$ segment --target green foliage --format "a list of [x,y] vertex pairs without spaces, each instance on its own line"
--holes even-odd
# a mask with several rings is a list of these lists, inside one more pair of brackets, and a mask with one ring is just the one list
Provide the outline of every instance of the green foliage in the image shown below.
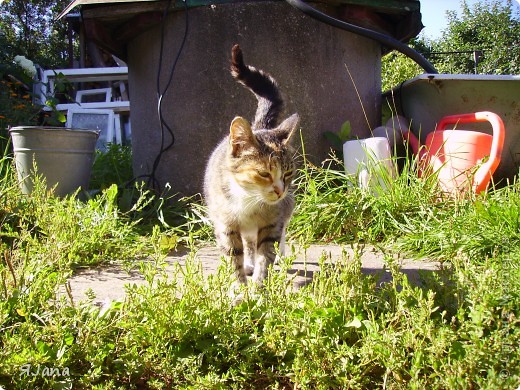
[[[396,178],[382,177],[384,185],[371,191],[359,189],[353,179],[332,168],[305,166],[298,183],[298,205],[289,232],[304,246],[315,239],[350,242],[355,252],[333,263],[324,255],[319,261],[320,270],[309,285],[294,290],[288,277],[294,257],[290,251],[279,261],[280,272],[272,272],[263,291],[245,289],[246,300],[235,306],[229,296],[234,269],[225,258],[216,273],[205,278],[194,242],[207,238],[208,226],[201,201],[195,198],[176,201],[135,188],[140,194],[127,211],[120,208],[121,190],[114,184],[84,203],[73,196],[62,199],[50,197],[39,182],[31,195],[19,194],[10,158],[0,159],[0,363],[0,386],[11,389],[46,388],[120,389],[125,388],[307,389],[350,388],[464,388],[515,389],[520,381],[520,270],[518,263],[520,256],[520,187],[518,182],[475,198],[450,199],[441,195],[433,177],[418,179],[414,160]],[[123,261],[142,275],[146,284],[127,286],[125,301],[108,301],[101,307],[94,305],[92,293],[79,302],[73,300],[66,281],[76,267]],[[445,260],[442,270],[422,274],[420,286],[412,285],[399,268],[398,257],[403,251]],[[384,261],[394,280],[382,284],[378,275],[363,275],[360,258],[364,241],[386,248]],[[185,263],[166,268],[165,255],[183,241],[192,250]]]
[[7,130],[9,126],[24,125],[35,125],[38,121],[38,115],[41,108],[32,103],[32,94],[28,86],[30,83],[30,77],[25,74],[20,67],[10,63],[6,64],[0,63],[0,150],[4,152],[8,143],[9,135]]
[[[433,52],[464,51],[482,51],[477,69],[477,73],[488,74],[520,74],[520,12],[514,12],[512,0],[506,2],[497,0],[478,1],[471,6],[461,0],[462,10],[460,17],[454,12],[447,12],[448,26],[441,38],[433,43]],[[445,73],[474,73],[474,60],[472,52],[466,54],[454,54],[440,55],[432,58],[439,71]]]
[[0,63],[6,63],[17,55],[22,55],[45,68],[64,68],[67,64],[67,24],[65,19],[55,21],[56,16],[69,4],[68,0],[10,0],[0,3]]
[[119,184],[124,185],[130,183],[133,177],[131,147],[126,145],[109,144],[107,150],[105,151],[96,150],[96,154],[92,171],[91,180],[89,186],[92,189],[103,189],[108,187],[113,184]]
[[395,51],[393,51],[382,58],[381,64],[382,80],[382,92],[388,91],[397,86],[401,83],[425,72],[421,67],[412,60],[403,54]]
[[516,182],[511,185],[494,191],[492,195],[481,197],[474,201],[462,201],[455,204],[451,213],[443,213],[443,215],[432,215],[433,218],[408,220],[406,228],[402,225],[401,229],[407,233],[400,240],[400,247],[407,250],[417,252],[423,255],[450,259],[458,253],[465,253],[473,259],[482,259],[495,257],[520,258],[520,183]]
[[332,161],[321,167],[306,165],[301,172],[295,212],[289,230],[291,235],[306,242],[313,241],[326,241],[345,242],[360,241],[377,242],[399,234],[410,215],[419,215],[421,220],[437,209],[436,200],[440,194],[434,176],[421,180],[417,180],[417,162],[413,160],[404,164],[402,173],[394,179],[386,170],[375,169],[370,173],[374,177],[378,177],[372,190],[365,189],[358,186],[357,178],[346,175],[342,168],[333,170],[332,166],[343,165],[340,161]]
[[[41,106],[33,103],[33,81],[36,63],[44,68],[62,68],[68,66],[67,55],[67,25],[65,20],[55,21],[56,14],[68,4],[68,0],[10,0],[0,2],[0,148],[4,152],[9,137],[7,131],[9,126],[30,125],[40,125],[63,126],[65,119],[64,114],[56,110],[57,99],[52,98],[44,102],[51,110],[43,111]],[[56,86],[58,93],[62,93],[65,81],[58,76]],[[15,64],[15,59],[21,57],[32,69],[24,69],[23,64]]]
[[[498,0],[481,0],[474,3],[470,6],[464,0],[460,0],[462,11],[461,16],[452,10],[447,12],[448,25],[439,39],[432,40],[422,37],[413,40],[408,44],[417,50],[429,60],[440,73],[467,74],[473,73],[502,75],[511,74],[520,74],[520,13],[513,6],[513,0],[504,1]],[[382,58],[382,91],[388,91],[403,82],[425,72],[420,67],[407,57],[399,53],[391,52]],[[478,64],[475,68],[475,51],[478,57]]]
[[131,146],[109,144],[106,151],[97,150],[89,186],[91,193],[97,193],[114,185],[118,185],[117,202],[119,210],[124,213],[128,213],[129,217],[140,222],[137,228],[141,233],[152,231],[155,224],[160,224],[165,230],[160,238],[162,246],[174,249],[178,242],[188,244],[195,240],[209,240],[212,233],[209,222],[205,216],[205,209],[198,196],[180,198],[171,192],[169,186],[160,194],[154,193],[144,188],[144,183],[135,180],[133,176]]
[[[34,103],[33,88],[34,80],[27,72],[27,70],[16,64],[15,65],[12,59],[5,63],[0,63],[0,147],[3,152],[8,152],[7,147],[9,143],[9,137],[8,128],[16,126],[63,126],[66,121],[64,113],[57,110],[58,98],[54,96],[49,98],[45,103],[47,110],[41,105]],[[70,83],[65,79],[63,75],[57,75],[55,85],[56,92],[69,99],[67,91],[70,90]],[[28,61],[32,65],[32,62]]]
[[323,133],[323,135],[327,141],[331,144],[333,149],[338,153],[342,153],[342,148],[344,143],[352,138],[351,134],[352,132],[350,121],[346,120],[342,125],[340,129],[336,132],[328,131]]
[[[33,279],[13,288],[14,275],[3,273],[8,289],[0,304],[1,322],[0,383],[13,388],[65,386],[80,388],[304,388],[468,388],[514,388],[518,384],[520,359],[516,349],[520,339],[518,280],[497,286],[505,267],[495,261],[480,267],[463,258],[452,259],[453,268],[424,277],[424,288],[411,285],[389,255],[387,259],[394,281],[377,286],[377,277],[362,275],[359,258],[346,256],[332,266],[324,256],[320,261],[322,271],[311,284],[297,291],[287,288],[286,278],[277,272],[268,280],[265,290],[235,307],[228,295],[232,277],[231,265],[224,262],[215,275],[204,278],[197,257],[189,257],[185,268],[178,265],[169,279],[161,266],[161,255],[157,252],[156,263],[142,263],[141,271],[149,282],[145,285],[128,287],[126,301],[106,303],[101,309],[88,301],[72,304],[63,296],[56,296],[63,279],[44,270],[41,262]],[[59,373],[52,376],[20,374],[28,363],[35,372],[38,366],[59,368]],[[286,258],[281,265],[282,269],[290,268],[291,258]],[[38,300],[31,300],[22,291],[31,291]],[[182,272],[184,283],[176,282]]]
[[[55,126],[58,127],[64,126],[66,119],[65,114],[57,109],[57,104],[65,102],[73,102],[74,100],[71,95],[73,90],[73,85],[63,74],[54,72],[55,74],[53,83],[54,87],[54,95],[46,97],[46,101],[44,103],[45,107],[45,111],[42,111],[41,116],[41,125]],[[50,90],[49,85],[46,85],[47,89]]]
[[133,228],[135,223],[117,211],[117,187],[113,186],[104,191],[102,195],[91,199],[84,203],[79,201],[73,196],[62,199],[49,196],[42,182],[36,182],[36,188],[30,196],[12,195],[13,187],[3,206],[3,218],[0,239],[12,245],[21,245],[27,255],[47,263],[50,268],[66,270],[73,265],[95,264],[110,261],[114,259],[126,259],[136,256],[142,246]]

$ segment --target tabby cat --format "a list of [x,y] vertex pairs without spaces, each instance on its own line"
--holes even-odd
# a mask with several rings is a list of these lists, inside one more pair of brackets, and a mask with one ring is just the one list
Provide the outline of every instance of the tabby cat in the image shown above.
[[286,227],[294,207],[294,199],[291,188],[291,182],[295,173],[295,151],[290,145],[290,141],[294,134],[299,122],[298,114],[294,114],[277,126],[278,118],[282,109],[283,101],[276,82],[270,75],[251,66],[245,65],[240,47],[236,45],[232,47],[231,73],[235,80],[247,87],[257,97],[258,105],[254,121],[252,125],[243,117],[235,117],[231,123],[229,135],[215,148],[208,162],[205,174],[204,193],[209,215],[214,227],[217,242],[224,254],[232,257],[238,282],[247,284],[247,276],[252,276],[252,281],[261,286],[266,278],[269,266],[274,263],[276,242],[283,251]]

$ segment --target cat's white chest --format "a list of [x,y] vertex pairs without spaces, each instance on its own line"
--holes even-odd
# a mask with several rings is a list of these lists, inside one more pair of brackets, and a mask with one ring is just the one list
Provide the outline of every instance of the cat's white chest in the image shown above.
[[256,220],[259,212],[262,207],[263,203],[259,198],[259,195],[250,194],[233,180],[230,180],[230,193],[231,195],[229,205],[228,203],[229,210],[242,229],[253,231],[257,231],[258,227],[258,221]]

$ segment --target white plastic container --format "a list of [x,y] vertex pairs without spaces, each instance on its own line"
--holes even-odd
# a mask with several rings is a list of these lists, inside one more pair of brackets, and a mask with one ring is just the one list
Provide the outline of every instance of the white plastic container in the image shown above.
[[388,139],[385,137],[374,137],[370,138],[348,141],[343,144],[343,152],[346,174],[352,177],[352,183],[357,183],[361,188],[372,189],[376,194],[378,188],[385,190],[390,185],[391,179],[395,177],[395,169],[392,158]]

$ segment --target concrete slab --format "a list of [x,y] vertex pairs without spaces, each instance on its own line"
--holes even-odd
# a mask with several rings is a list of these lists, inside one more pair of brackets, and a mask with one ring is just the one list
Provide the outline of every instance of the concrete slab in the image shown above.
[[[420,271],[435,272],[439,270],[440,266],[439,262],[409,259],[390,254],[386,254],[380,249],[370,246],[311,245],[307,247],[297,247],[288,245],[286,249],[286,256],[291,256],[293,260],[291,268],[288,272],[288,277],[292,278],[294,287],[299,288],[310,283],[312,279],[320,270],[320,264],[332,264],[338,261],[353,261],[358,258],[360,259],[362,272],[367,275],[377,275],[379,284],[391,281],[391,275],[388,269],[388,263],[397,262],[401,271],[407,275],[411,283],[420,284]],[[140,272],[135,270],[129,271],[118,265],[109,265],[104,267],[84,269],[80,270],[69,279],[69,284],[74,302],[78,302],[87,298],[86,294],[89,290],[96,296],[92,303],[100,305],[107,301],[114,300],[123,300],[125,296],[125,285],[143,285],[147,282]],[[216,272],[221,263],[221,257],[217,247],[204,247],[191,254],[188,250],[181,250],[166,257],[166,271],[169,276],[177,275],[178,279],[183,277],[174,271],[177,263],[184,267],[189,256],[193,256],[195,261],[200,261],[203,274],[207,276]],[[66,293],[64,287],[62,293]]]

